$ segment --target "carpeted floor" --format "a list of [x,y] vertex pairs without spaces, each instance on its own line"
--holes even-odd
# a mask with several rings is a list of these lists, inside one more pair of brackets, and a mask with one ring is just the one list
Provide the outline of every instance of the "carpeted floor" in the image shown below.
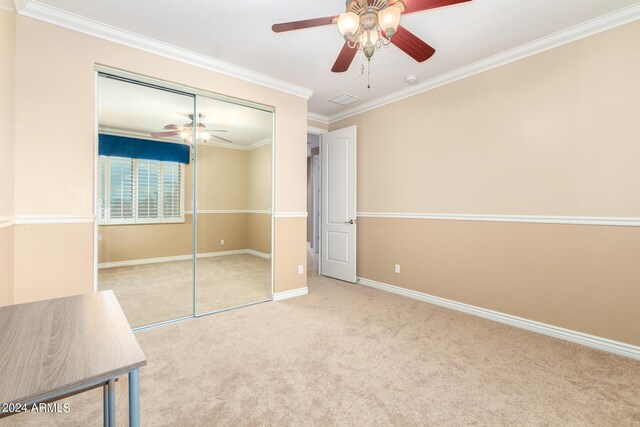
[[[99,269],[99,290],[113,289],[132,327],[149,325],[192,315],[193,311],[193,262],[188,260],[103,269]],[[271,299],[271,260],[247,254],[215,257],[197,259],[196,290],[196,312],[200,314]]]
[[[142,423],[146,426],[300,426],[323,425],[381,426],[508,425],[555,425],[629,426],[640,424],[640,362],[635,361],[358,285],[347,284],[322,277],[309,279],[310,295],[279,302],[270,302],[137,332],[137,336],[150,362],[141,372]],[[70,398],[70,414],[21,414],[0,422],[10,426],[98,426],[102,422],[100,389]],[[126,425],[127,383],[125,378],[117,384],[118,425]]]

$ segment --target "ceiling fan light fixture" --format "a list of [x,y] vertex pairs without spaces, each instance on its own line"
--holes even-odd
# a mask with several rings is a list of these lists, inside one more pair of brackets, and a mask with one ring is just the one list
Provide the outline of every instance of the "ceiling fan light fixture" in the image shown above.
[[395,34],[400,23],[401,13],[401,9],[397,7],[393,6],[389,6],[378,13],[378,22],[380,27],[387,37],[390,38]]
[[358,15],[352,12],[345,12],[339,16],[338,21],[338,28],[341,35],[348,41],[350,41],[358,31],[360,23],[360,20]]
[[181,139],[186,141],[190,136],[190,132],[186,131],[181,131],[180,133],[180,137]]
[[371,30],[375,28],[378,21],[378,16],[376,12],[371,10],[362,14],[361,21],[361,26],[364,31],[366,31]]
[[212,135],[208,132],[205,131],[200,133],[199,138],[200,139],[203,141],[208,141]]
[[378,36],[384,36],[375,46],[376,50],[393,44],[416,61],[422,63],[430,58],[435,54],[436,50],[400,24],[404,15],[470,2],[473,0],[346,0],[346,10],[344,14],[282,23],[273,25],[272,30],[276,33],[329,25],[338,24],[340,34],[346,41],[331,70],[336,73],[347,72],[358,51],[365,49],[361,42],[363,32],[376,29]]
[[360,44],[365,55],[369,60],[373,55],[378,45],[380,40],[380,36],[377,30],[375,29],[373,30],[363,31],[360,38]]

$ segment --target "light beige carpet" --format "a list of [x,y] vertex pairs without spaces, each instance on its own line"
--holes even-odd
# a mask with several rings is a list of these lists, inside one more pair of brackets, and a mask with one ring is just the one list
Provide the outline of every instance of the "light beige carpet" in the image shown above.
[[[142,423],[146,426],[275,426],[350,425],[357,426],[540,425],[631,426],[640,424],[640,362],[613,355],[365,287],[314,276],[310,281],[310,295],[279,302],[271,302],[142,331],[136,333],[150,363],[141,372]],[[101,390],[70,398],[72,413],[55,415],[21,414],[3,421],[9,426],[98,426],[101,422]],[[126,379],[117,384],[118,425],[126,425]]]
[[[193,315],[193,261],[185,260],[105,269],[100,269],[98,278],[99,290],[113,289],[132,327],[144,326]],[[271,298],[271,260],[245,254],[197,259],[196,271],[196,312],[200,314],[265,300]]]

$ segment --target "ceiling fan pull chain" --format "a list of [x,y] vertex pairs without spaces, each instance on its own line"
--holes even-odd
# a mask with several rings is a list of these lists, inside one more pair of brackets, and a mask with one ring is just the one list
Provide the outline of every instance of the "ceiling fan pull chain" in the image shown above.
[[371,68],[370,59],[368,59],[367,68],[367,88],[370,89],[371,89],[370,69]]

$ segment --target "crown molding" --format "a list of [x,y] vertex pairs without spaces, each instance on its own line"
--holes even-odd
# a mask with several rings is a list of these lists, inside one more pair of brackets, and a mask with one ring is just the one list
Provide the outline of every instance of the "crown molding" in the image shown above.
[[317,122],[328,125],[329,123],[329,116],[319,114],[311,112],[308,112],[307,116],[308,120],[309,120]]
[[300,97],[308,100],[313,95],[313,90],[306,88],[219,60],[130,32],[74,14],[31,0],[16,0],[16,9],[18,14],[53,24],[116,43],[196,66],[225,75]]
[[4,10],[14,12],[16,11],[16,6],[13,0],[0,0],[0,10]]
[[26,7],[30,0],[13,0],[14,7],[16,11],[17,12],[18,12]]
[[251,150],[270,144],[272,141],[271,137],[269,137],[262,140],[247,146],[247,150]]
[[561,31],[495,55],[425,81],[415,86],[405,88],[333,114],[328,117],[329,124],[408,98],[413,96],[507,64],[590,36],[640,19],[640,4],[636,4],[585,22]]

